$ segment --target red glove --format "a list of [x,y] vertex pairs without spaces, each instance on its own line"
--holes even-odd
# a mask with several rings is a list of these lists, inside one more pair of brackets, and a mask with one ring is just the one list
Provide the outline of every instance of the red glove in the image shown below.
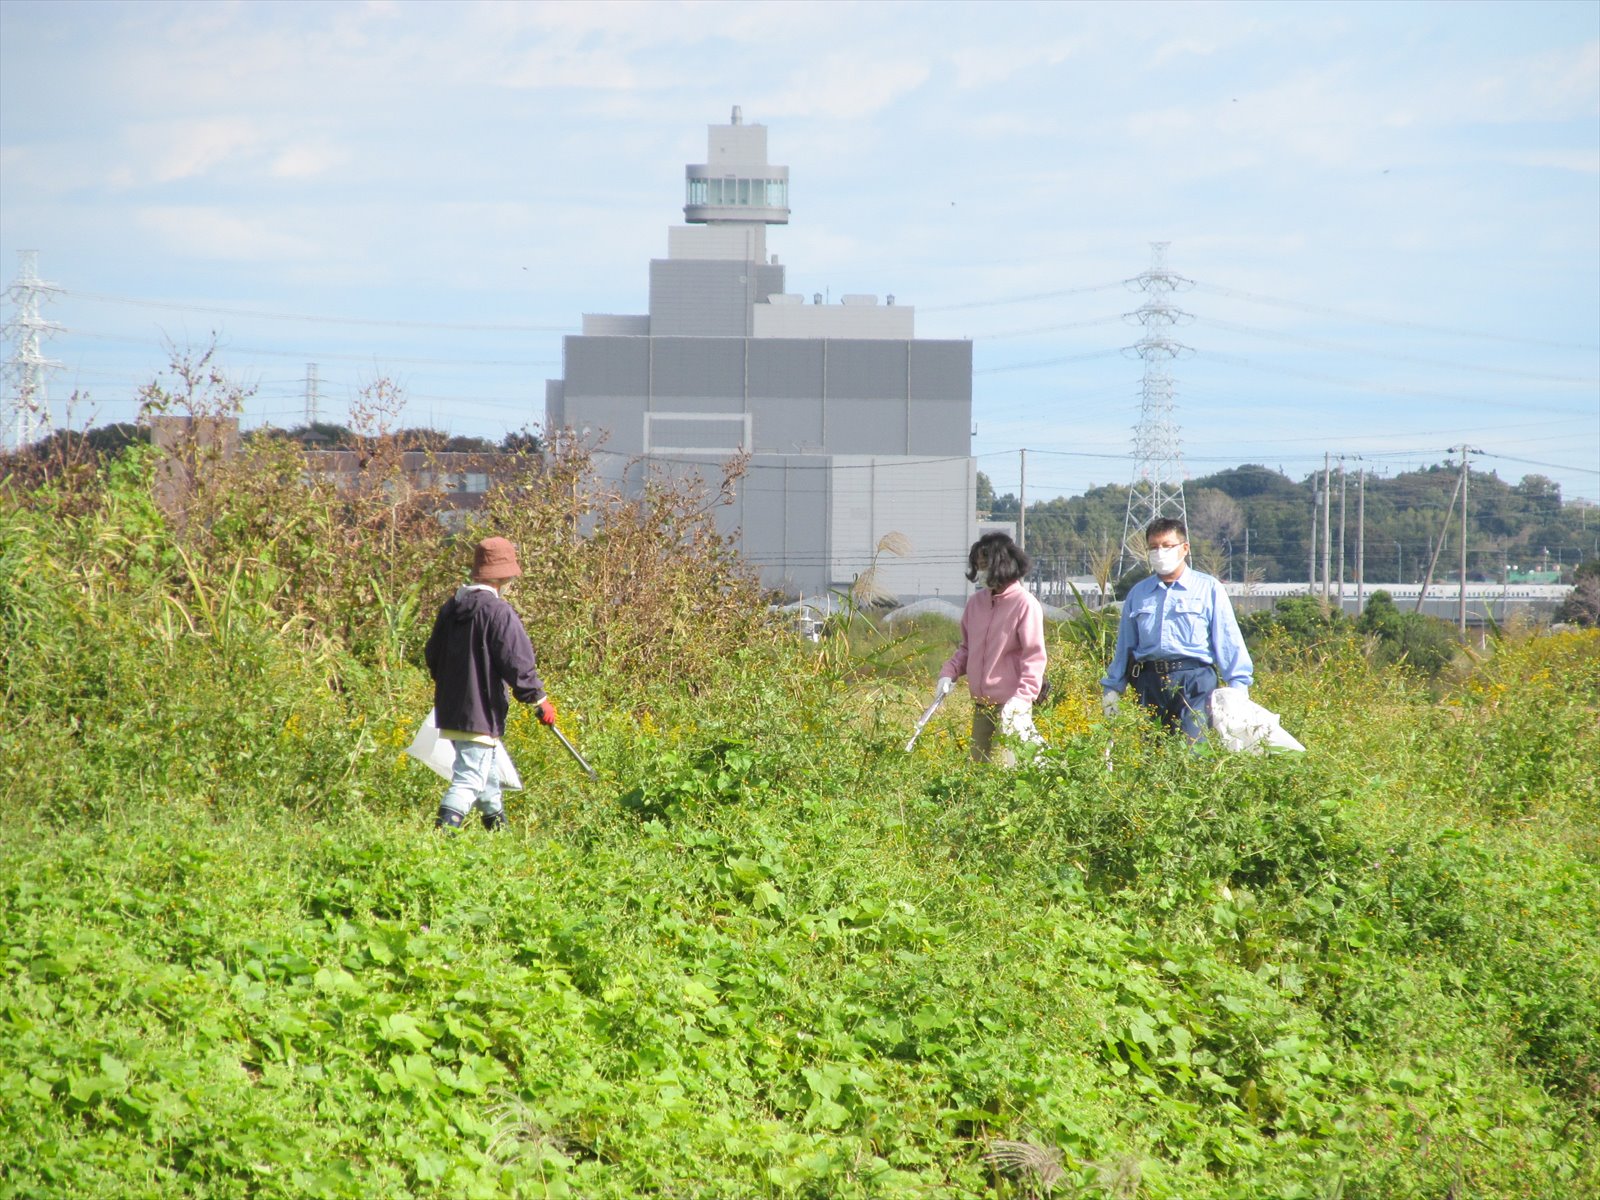
[[535,710],[539,721],[546,726],[555,726],[557,718],[556,710],[552,700],[547,695],[537,703]]

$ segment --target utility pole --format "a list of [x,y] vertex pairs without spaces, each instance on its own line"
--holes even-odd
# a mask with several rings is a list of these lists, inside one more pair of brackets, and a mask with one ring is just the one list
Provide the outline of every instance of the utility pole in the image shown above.
[[1357,603],[1358,612],[1364,611],[1365,603],[1364,578],[1364,511],[1365,489],[1365,469],[1364,462],[1360,470],[1358,484],[1357,544],[1356,571]]
[[0,444],[19,451],[32,444],[49,426],[49,405],[46,384],[46,371],[62,366],[59,362],[44,358],[41,349],[41,339],[59,331],[61,326],[40,316],[40,298],[60,289],[56,285],[40,280],[37,275],[37,250],[18,251],[19,264],[18,277],[3,294],[13,305],[13,316],[4,326],[3,333],[15,348],[5,365],[14,390],[4,426],[7,437],[0,437]]
[[1432,536],[1429,537],[1430,555],[1427,570],[1420,589],[1415,611],[1421,612],[1431,583],[1438,558],[1444,547],[1456,501],[1460,495],[1462,481],[1459,476],[1448,505],[1437,544],[1434,544]]
[[1344,456],[1340,455],[1340,496],[1338,552],[1338,600],[1341,613],[1343,612],[1345,576],[1346,548],[1346,521],[1347,477],[1344,464]]
[[1318,583],[1317,562],[1318,528],[1318,511],[1320,503],[1320,494],[1313,474],[1313,492],[1311,510],[1311,529],[1309,543],[1308,584],[1308,595],[1315,595]]
[[1193,282],[1169,270],[1165,264],[1166,242],[1153,242],[1150,268],[1126,283],[1145,294],[1144,304],[1124,318],[1144,327],[1144,336],[1127,351],[1144,362],[1140,420],[1134,431],[1134,471],[1129,491],[1118,571],[1127,560],[1142,561],[1146,551],[1144,530],[1153,519],[1173,516],[1187,524],[1178,430],[1173,418],[1174,385],[1168,364],[1191,350],[1170,335],[1173,327],[1193,318],[1170,302],[1171,293],[1193,286]]
[[1332,550],[1331,527],[1331,455],[1325,451],[1325,465],[1323,482],[1322,509],[1323,542],[1322,551],[1322,597],[1325,609],[1331,602],[1331,558]]
[[1019,450],[1020,462],[1018,543],[1019,548],[1026,549],[1026,448]]
[[1458,634],[1464,642],[1466,635],[1466,602],[1468,547],[1468,502],[1469,456],[1476,451],[1464,442],[1458,449],[1461,457],[1459,487],[1461,500],[1460,549],[1460,575],[1458,597]]
[[1244,551],[1244,574],[1243,581],[1248,592],[1251,583],[1249,562],[1250,554],[1250,531],[1247,525],[1245,530]]

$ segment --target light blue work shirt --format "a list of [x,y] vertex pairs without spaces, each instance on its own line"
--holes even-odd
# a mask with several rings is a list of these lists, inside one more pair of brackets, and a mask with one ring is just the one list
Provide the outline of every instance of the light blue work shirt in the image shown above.
[[1136,661],[1190,658],[1213,664],[1226,685],[1249,687],[1253,681],[1253,665],[1229,599],[1218,580],[1187,565],[1178,578],[1168,585],[1152,574],[1132,586],[1122,607],[1114,655],[1105,677],[1101,681],[1102,688],[1120,693],[1128,686],[1132,664]]

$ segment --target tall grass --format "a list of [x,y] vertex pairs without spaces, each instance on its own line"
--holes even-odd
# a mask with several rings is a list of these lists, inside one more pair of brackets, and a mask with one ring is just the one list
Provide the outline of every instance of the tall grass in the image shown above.
[[964,704],[953,699],[908,756],[902,744],[954,632],[945,622],[805,646],[767,629],[749,582],[710,531],[704,494],[662,486],[643,508],[605,491],[574,458],[531,473],[490,504],[486,527],[518,538],[529,575],[517,594],[571,733],[602,774],[591,786],[520,708],[506,739],[530,786],[512,798],[510,834],[435,838],[436,781],[399,753],[430,694],[415,657],[420,632],[464,567],[464,548],[424,521],[369,539],[359,505],[305,486],[269,455],[239,487],[276,498],[266,514],[214,495],[178,529],[151,502],[152,461],[137,447],[88,483],[0,492],[0,632],[6,648],[0,791],[0,1196],[223,1197],[1248,1197],[1578,1196],[1600,1189],[1600,865],[1596,843],[1600,636],[1523,634],[1443,683],[1375,665],[1354,641],[1280,659],[1254,690],[1310,748],[1303,757],[1217,757],[1162,737],[1136,712],[1100,718],[1093,627],[1062,633],[1051,672],[1064,698],[1040,718],[1052,753],[1013,773],[968,763]]

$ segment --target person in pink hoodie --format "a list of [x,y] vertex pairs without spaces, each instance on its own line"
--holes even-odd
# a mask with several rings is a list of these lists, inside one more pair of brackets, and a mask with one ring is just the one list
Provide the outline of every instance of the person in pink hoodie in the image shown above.
[[952,691],[958,678],[966,674],[974,705],[971,751],[974,762],[998,761],[1007,766],[1015,766],[1015,752],[1005,745],[995,748],[996,733],[1031,745],[1044,744],[1033,723],[1032,710],[1044,683],[1046,660],[1042,607],[1021,581],[1032,566],[1029,556],[1006,533],[994,532],[983,536],[969,549],[967,578],[978,584],[980,589],[968,600],[961,621],[961,641],[954,655],[942,666],[936,689],[936,700]]

